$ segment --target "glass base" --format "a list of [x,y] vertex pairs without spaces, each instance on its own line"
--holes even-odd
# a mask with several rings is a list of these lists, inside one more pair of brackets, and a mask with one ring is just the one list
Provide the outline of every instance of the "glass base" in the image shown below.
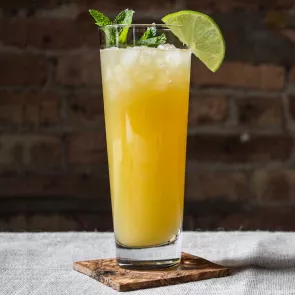
[[127,269],[140,270],[148,270],[168,268],[176,266],[180,263],[181,255],[181,246],[182,234],[181,232],[167,243],[160,245],[143,248],[132,248],[126,247],[116,242],[116,255],[118,264],[122,267]]

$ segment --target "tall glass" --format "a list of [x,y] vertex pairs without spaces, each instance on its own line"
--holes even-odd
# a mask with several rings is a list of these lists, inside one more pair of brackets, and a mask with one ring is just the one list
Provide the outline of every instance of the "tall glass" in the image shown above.
[[[183,215],[185,168],[189,89],[191,56],[190,50],[186,49],[171,32],[167,26],[161,25],[155,25],[158,35],[165,34],[169,45],[162,45],[157,48],[137,46],[141,37],[150,25],[130,25],[126,44],[120,44],[119,35],[126,27],[121,25],[107,26],[104,32],[100,31],[101,47],[100,52],[106,128],[108,157],[113,219],[116,242],[116,255],[119,265],[126,268],[141,269],[151,269],[169,267],[179,263],[181,255],[181,234]],[[110,44],[108,34],[116,35],[116,40]]]

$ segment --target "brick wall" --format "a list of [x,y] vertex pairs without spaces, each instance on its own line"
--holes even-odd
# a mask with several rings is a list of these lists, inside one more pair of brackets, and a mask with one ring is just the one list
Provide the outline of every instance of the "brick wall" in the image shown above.
[[227,56],[224,64],[218,73],[212,74],[193,57],[187,163],[186,205],[184,223],[184,229],[272,229],[295,230],[295,152],[294,148],[295,108],[295,0],[188,0],[142,1],[128,0],[99,1],[89,0],[7,1],[0,3],[0,221],[0,230],[112,230],[111,217],[98,50],[98,38],[96,28],[88,14],[88,8],[96,8],[112,16],[125,7],[136,9],[136,23],[156,21],[169,12],[185,9],[200,10],[213,16],[224,32],[227,46]]

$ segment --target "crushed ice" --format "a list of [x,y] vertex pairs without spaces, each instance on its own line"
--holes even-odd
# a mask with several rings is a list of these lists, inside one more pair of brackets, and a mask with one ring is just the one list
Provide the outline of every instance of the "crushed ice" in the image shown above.
[[160,44],[157,48],[157,49],[166,50],[173,50],[177,48],[173,45],[171,44],[170,44]]

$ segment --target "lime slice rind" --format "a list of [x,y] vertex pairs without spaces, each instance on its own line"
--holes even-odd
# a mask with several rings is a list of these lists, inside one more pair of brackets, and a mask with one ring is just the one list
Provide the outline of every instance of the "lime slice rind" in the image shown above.
[[[166,15],[162,20],[166,25],[172,25],[170,28],[173,34],[177,36],[181,42],[188,46],[192,51],[211,71],[215,72],[221,65],[225,55],[225,43],[221,32],[218,26],[213,19],[206,15],[198,12],[187,10],[186,10]],[[174,27],[173,25],[179,25]]]

